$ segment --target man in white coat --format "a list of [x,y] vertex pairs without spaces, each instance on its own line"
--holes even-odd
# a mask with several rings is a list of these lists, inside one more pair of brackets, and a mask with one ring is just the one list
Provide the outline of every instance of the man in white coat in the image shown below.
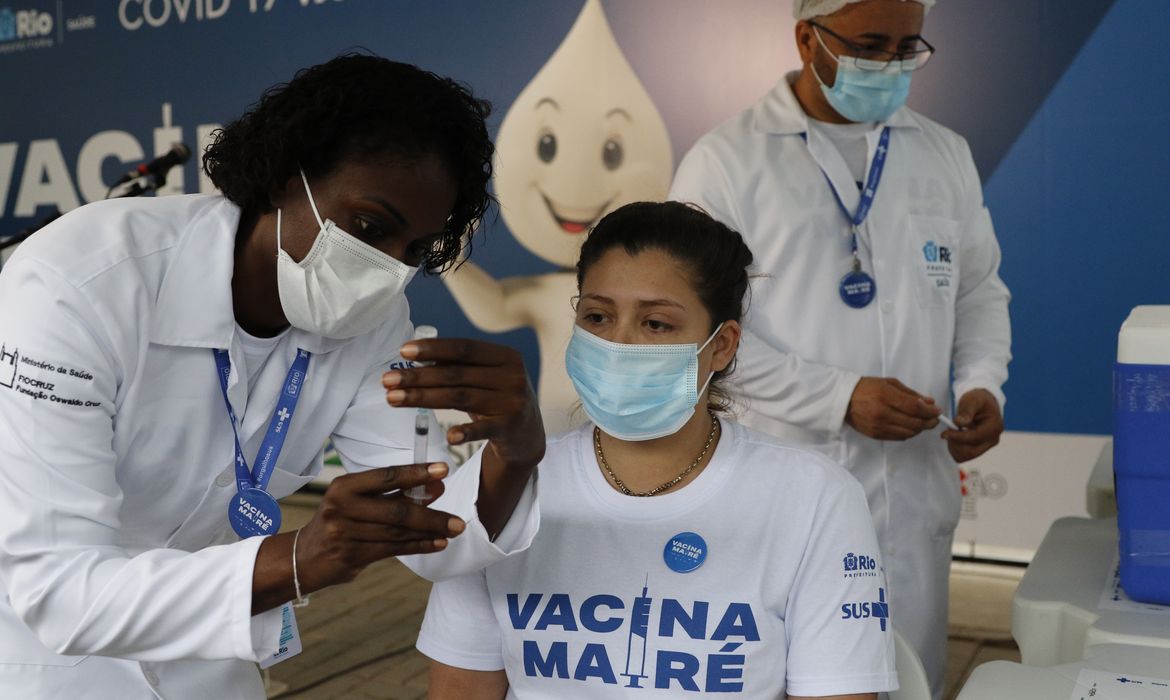
[[[745,423],[797,443],[817,446],[848,467],[864,485],[887,568],[893,622],[922,655],[936,697],[940,696],[945,665],[949,561],[961,498],[956,463],[975,458],[996,444],[1003,429],[1001,389],[1010,357],[1009,291],[998,276],[1000,252],[968,145],[960,136],[903,106],[913,71],[925,65],[933,50],[920,33],[932,0],[795,0],[796,38],[803,65],[756,104],[703,137],[680,164],[670,198],[695,202],[743,233],[759,264],[738,371],[745,395]],[[940,420],[952,412],[957,428],[941,430]]]

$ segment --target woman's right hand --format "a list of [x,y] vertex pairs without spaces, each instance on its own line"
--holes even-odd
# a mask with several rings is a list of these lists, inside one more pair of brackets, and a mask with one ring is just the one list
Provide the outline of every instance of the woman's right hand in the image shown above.
[[[370,564],[389,557],[440,551],[446,547],[448,539],[462,533],[466,525],[460,518],[416,504],[405,497],[402,492],[414,486],[426,485],[431,501],[442,493],[442,479],[448,472],[446,464],[436,463],[381,468],[337,477],[330,484],[319,507],[310,522],[302,528],[296,542],[297,574],[302,595],[336,584],[351,581]],[[294,531],[266,538],[259,549],[253,579],[253,615],[273,608],[297,597],[292,576],[292,550]]]

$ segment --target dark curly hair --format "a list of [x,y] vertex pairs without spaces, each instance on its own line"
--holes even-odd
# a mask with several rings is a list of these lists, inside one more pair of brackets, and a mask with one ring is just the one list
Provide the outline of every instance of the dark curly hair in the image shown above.
[[204,171],[224,195],[241,208],[244,220],[273,210],[273,199],[302,167],[310,178],[328,175],[346,159],[362,160],[392,155],[413,159],[434,155],[442,159],[458,184],[458,195],[443,236],[422,259],[424,269],[445,269],[456,261],[463,246],[496,199],[488,192],[494,148],[484,123],[492,108],[488,102],[476,98],[466,86],[410,65],[371,55],[350,53],[298,72],[291,82],[269,88],[247,112],[218,131],[203,157]]
[[[713,218],[696,205],[669,201],[660,203],[638,202],[625,205],[604,216],[589,234],[582,247],[577,265],[578,291],[589,268],[611,249],[620,247],[632,256],[648,249],[660,250],[683,265],[690,273],[692,285],[711,318],[709,333],[714,333],[719,324],[732,320],[740,323],[746,310],[745,298],[749,291],[749,270],[754,256],[739,233]],[[710,385],[710,409],[727,410],[731,402],[720,381],[734,370],[734,360],[724,370],[715,373]]]

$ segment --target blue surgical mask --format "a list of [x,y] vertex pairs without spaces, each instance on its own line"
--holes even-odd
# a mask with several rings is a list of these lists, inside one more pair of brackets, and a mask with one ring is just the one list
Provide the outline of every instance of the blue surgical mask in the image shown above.
[[714,373],[709,374],[701,389],[697,385],[698,355],[718,333],[721,324],[703,344],[624,344],[607,341],[575,325],[566,352],[566,370],[576,389],[586,413],[601,430],[613,437],[629,441],[645,441],[673,434],[683,427],[693,414],[700,395],[705,391]]
[[867,63],[867,59],[848,56],[834,56],[825,45],[819,31],[814,28],[814,32],[825,51],[837,62],[836,78],[833,87],[827,87],[821,80],[816,70],[812,71],[829,103],[840,115],[853,122],[881,122],[886,120],[902,107],[908,97],[912,74],[900,61],[892,61],[882,69],[866,70],[861,67]]

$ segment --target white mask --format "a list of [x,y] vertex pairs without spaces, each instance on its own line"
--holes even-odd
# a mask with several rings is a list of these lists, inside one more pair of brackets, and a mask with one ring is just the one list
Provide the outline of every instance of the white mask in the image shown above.
[[417,270],[346,233],[330,220],[321,220],[303,171],[301,175],[312,210],[320,228],[312,248],[299,264],[281,247],[281,209],[277,209],[277,278],[280,301],[286,318],[293,327],[328,338],[346,339],[362,335],[372,330],[389,317],[396,306],[404,302],[404,289]]

